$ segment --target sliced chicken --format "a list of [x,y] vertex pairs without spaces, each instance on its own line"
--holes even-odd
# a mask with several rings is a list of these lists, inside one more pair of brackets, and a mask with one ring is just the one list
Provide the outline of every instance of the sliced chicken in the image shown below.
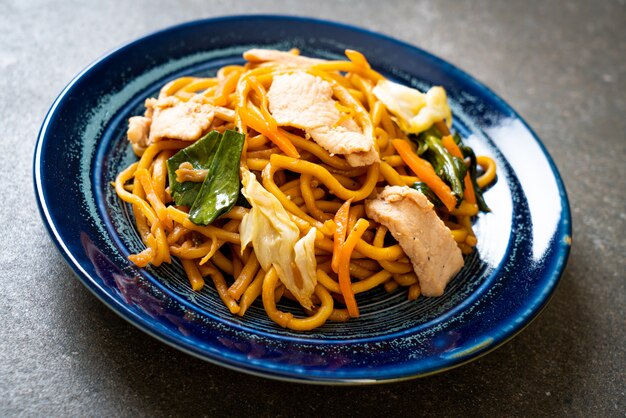
[[244,59],[254,63],[274,62],[296,67],[309,67],[324,62],[324,60],[306,57],[282,51],[266,49],[253,49],[246,51],[243,55]]
[[150,145],[148,138],[149,136],[151,120],[150,118],[142,116],[136,116],[129,118],[129,125],[127,133],[128,140],[133,144],[141,148],[145,148]]
[[464,265],[463,257],[450,231],[436,214],[430,201],[421,193],[406,186],[387,186],[376,198],[365,202],[367,216],[387,227],[412,262],[414,270],[418,278],[422,294],[426,296],[441,296],[447,284]]
[[380,162],[379,153],[373,148],[368,151],[351,153],[345,156],[346,160],[350,166],[355,167],[368,166],[376,162]]
[[153,142],[165,138],[193,141],[199,139],[208,129],[212,122],[215,115],[215,110],[213,106],[194,99],[184,102],[174,97],[167,97],[159,99],[150,98],[146,100],[146,116],[151,115],[152,119],[149,137],[149,142]]
[[295,127],[303,130],[317,143],[330,153],[345,155],[349,164],[353,166],[363,166],[380,160],[374,146],[374,139],[364,135],[357,123],[351,119],[341,121],[341,114],[333,97],[332,85],[319,77],[303,72],[294,73],[275,76],[268,92],[269,110],[279,125]]
[[367,151],[355,151],[362,148],[363,138],[365,138],[357,124],[352,119],[348,119],[336,126],[331,128],[324,126],[307,130],[307,131],[318,144],[333,154],[344,154],[349,165],[353,167],[366,166],[380,161],[378,154],[373,146]]

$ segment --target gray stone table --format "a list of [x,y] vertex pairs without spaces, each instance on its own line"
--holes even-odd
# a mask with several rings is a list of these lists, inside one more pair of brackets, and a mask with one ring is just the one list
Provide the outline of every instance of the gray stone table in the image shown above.
[[[0,315],[0,416],[236,416],[252,414],[264,416],[416,416],[624,416],[626,409],[625,177],[626,157],[626,6],[624,1],[489,1],[464,2],[362,1],[171,1],[153,0],[82,2],[74,1],[0,0]],[[112,48],[154,30],[191,19],[228,14],[257,12],[296,14],[339,20],[383,32],[433,52],[478,77],[517,109],[542,139],[562,173],[569,194],[573,216],[574,246],[562,281],[546,311],[520,335],[496,351],[466,366],[432,377],[395,384],[364,387],[313,387],[252,377],[200,361],[158,342],[116,316],[81,285],[49,239],[37,211],[32,184],[32,158],[37,132],[51,103],[67,82],[85,66]]]

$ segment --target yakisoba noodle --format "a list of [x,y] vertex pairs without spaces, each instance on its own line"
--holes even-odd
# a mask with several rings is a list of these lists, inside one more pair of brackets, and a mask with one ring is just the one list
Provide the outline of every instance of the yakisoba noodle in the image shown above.
[[[208,277],[230,313],[243,317],[253,302],[260,298],[267,315],[281,326],[296,330],[311,330],[329,321],[344,321],[358,315],[358,295],[380,286],[389,291],[404,287],[411,301],[420,295],[419,280],[405,251],[390,235],[387,227],[367,217],[364,202],[386,186],[411,186],[422,180],[414,170],[408,150],[414,154],[415,146],[395,116],[374,93],[374,88],[383,77],[371,68],[363,55],[355,51],[345,51],[349,60],[308,62],[304,65],[280,62],[248,63],[242,66],[224,66],[211,78],[183,77],[170,82],[161,89],[159,99],[173,97],[183,102],[191,100],[211,105],[213,119],[205,132],[235,130],[245,135],[240,165],[254,174],[263,187],[280,202],[302,237],[315,227],[314,245],[317,283],[311,296],[312,306],[297,317],[280,310],[280,299],[295,299],[283,284],[275,267],[263,269],[251,244],[242,251],[240,231],[241,222],[251,209],[237,205],[209,225],[197,225],[189,219],[189,207],[177,206],[171,197],[168,183],[167,160],[193,141],[159,138],[148,144],[133,143],[133,150],[141,158],[119,174],[115,182],[116,192],[122,200],[131,204],[138,231],[146,248],[129,258],[139,267],[171,263],[174,257],[179,259],[194,291],[202,290]],[[305,72],[330,83],[342,120],[354,119],[364,136],[373,138],[379,161],[363,166],[351,166],[343,155],[332,155],[302,130],[279,126],[268,107],[268,92],[275,77],[295,72]],[[438,208],[437,213],[446,225],[463,254],[471,253],[477,242],[470,220],[479,213],[475,187],[484,188],[495,180],[495,163],[487,157],[479,156],[476,161],[483,171],[473,186],[468,173],[464,179],[464,197],[451,208]],[[444,119],[433,123],[443,136],[441,143],[451,155],[464,159],[464,155],[450,133]],[[181,165],[178,174],[188,181],[202,181],[205,177],[190,166]]]

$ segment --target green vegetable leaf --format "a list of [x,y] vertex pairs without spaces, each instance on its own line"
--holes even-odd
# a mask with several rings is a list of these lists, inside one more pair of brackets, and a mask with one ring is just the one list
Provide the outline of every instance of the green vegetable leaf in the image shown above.
[[474,152],[472,148],[463,144],[460,136],[456,132],[453,138],[459,147],[464,157],[470,159],[470,163],[468,168],[470,175],[470,179],[472,183],[474,189],[476,200],[477,205],[479,209],[484,212],[490,212],[490,209],[485,202],[481,188],[478,185],[476,180],[477,178],[477,160]]
[[[207,225],[214,221],[217,217],[229,211],[240,198],[239,164],[245,136],[235,131],[227,130],[222,134],[214,130],[191,145],[178,152],[167,161],[169,185],[173,200],[177,205],[190,206],[189,219],[197,225]],[[207,170],[207,176],[203,182],[177,182],[176,171],[182,162],[190,162],[195,169]]]
[[167,160],[169,186],[171,195],[177,205],[186,206],[191,206],[194,202],[203,184],[200,182],[178,182],[176,179],[176,171],[182,162],[188,162],[192,164],[195,169],[201,169],[206,170],[210,168],[212,162],[221,140],[221,135],[218,131],[213,131],[208,134],[187,147],[181,150],[173,156]]
[[432,127],[420,134],[420,136],[424,137],[429,136],[434,136],[439,139],[442,139],[443,135],[443,134],[434,124]]
[[235,204],[239,195],[240,189],[239,171],[241,155],[245,138],[243,134],[227,129],[219,142],[219,146],[215,152],[209,168],[208,173],[192,206],[189,213],[189,219],[194,223],[200,225],[208,225],[221,215],[230,211]]
[[432,204],[437,208],[444,208],[444,205],[434,192],[430,189],[426,183],[420,182],[416,182],[410,187],[420,192],[425,195]]
[[429,149],[424,139],[424,136],[421,135],[409,134],[408,137],[411,140],[417,145],[416,154],[421,156],[425,152]]
[[467,169],[464,161],[459,158],[452,156],[441,143],[440,139],[432,135],[425,136],[425,142],[428,146],[428,150],[425,154],[426,157],[433,166],[438,176],[447,181],[456,197],[458,203],[463,199],[464,191],[464,179]]
[[[477,163],[475,154],[471,147],[464,145],[460,135],[456,132],[452,135],[455,142],[459,147],[464,157],[469,158],[470,162],[469,166],[462,160],[449,154],[449,153],[441,144],[442,133],[434,126],[418,135],[409,135],[409,138],[418,145],[417,153],[428,160],[433,166],[438,176],[445,180],[452,188],[457,198],[458,203],[462,199],[463,195],[458,193],[459,189],[464,191],[464,176],[469,172],[475,193],[477,205],[481,211],[486,212],[491,211],[484,199],[482,191],[477,184]],[[424,186],[418,186],[417,190],[421,191],[428,197],[429,195],[422,190]]]

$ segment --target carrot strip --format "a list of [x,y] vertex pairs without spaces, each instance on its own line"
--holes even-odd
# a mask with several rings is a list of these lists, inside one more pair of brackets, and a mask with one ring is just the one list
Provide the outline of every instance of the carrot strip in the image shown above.
[[350,205],[353,199],[349,199],[342,205],[336,213],[334,220],[336,227],[334,234],[333,252],[331,264],[332,270],[336,273],[338,272],[341,247],[342,247],[346,237]]
[[408,141],[399,139],[395,139],[391,141],[393,146],[404,161],[418,177],[428,185],[444,204],[450,212],[456,207],[456,199],[450,188],[442,179],[438,177],[431,165],[426,161],[422,159],[412,150]]
[[264,135],[269,139],[287,155],[294,158],[301,158],[296,148],[288,138],[278,130],[272,130],[263,119],[246,108],[239,108],[238,110],[240,118],[244,124],[252,128],[258,132]]
[[369,222],[363,218],[360,218],[357,222],[344,243],[341,248],[340,254],[338,276],[340,289],[350,316],[355,317],[359,317],[359,312],[352,287],[350,276],[350,259],[357,242],[369,226]]
[[445,135],[447,136],[443,136],[441,140],[442,144],[450,154],[454,156],[462,159],[464,158],[461,151],[457,145],[454,141],[451,135]]
[[[462,159],[464,158],[462,153],[458,146],[454,141],[451,135],[447,135],[442,138],[442,145],[447,149],[450,154],[454,156]],[[468,172],[464,178],[465,191],[464,192],[464,197],[466,201],[473,204],[476,203],[475,192],[471,180],[470,176]]]
[[466,174],[465,179],[464,177],[465,190],[464,199],[469,203],[475,204],[476,202],[476,198],[474,189],[469,174]]

